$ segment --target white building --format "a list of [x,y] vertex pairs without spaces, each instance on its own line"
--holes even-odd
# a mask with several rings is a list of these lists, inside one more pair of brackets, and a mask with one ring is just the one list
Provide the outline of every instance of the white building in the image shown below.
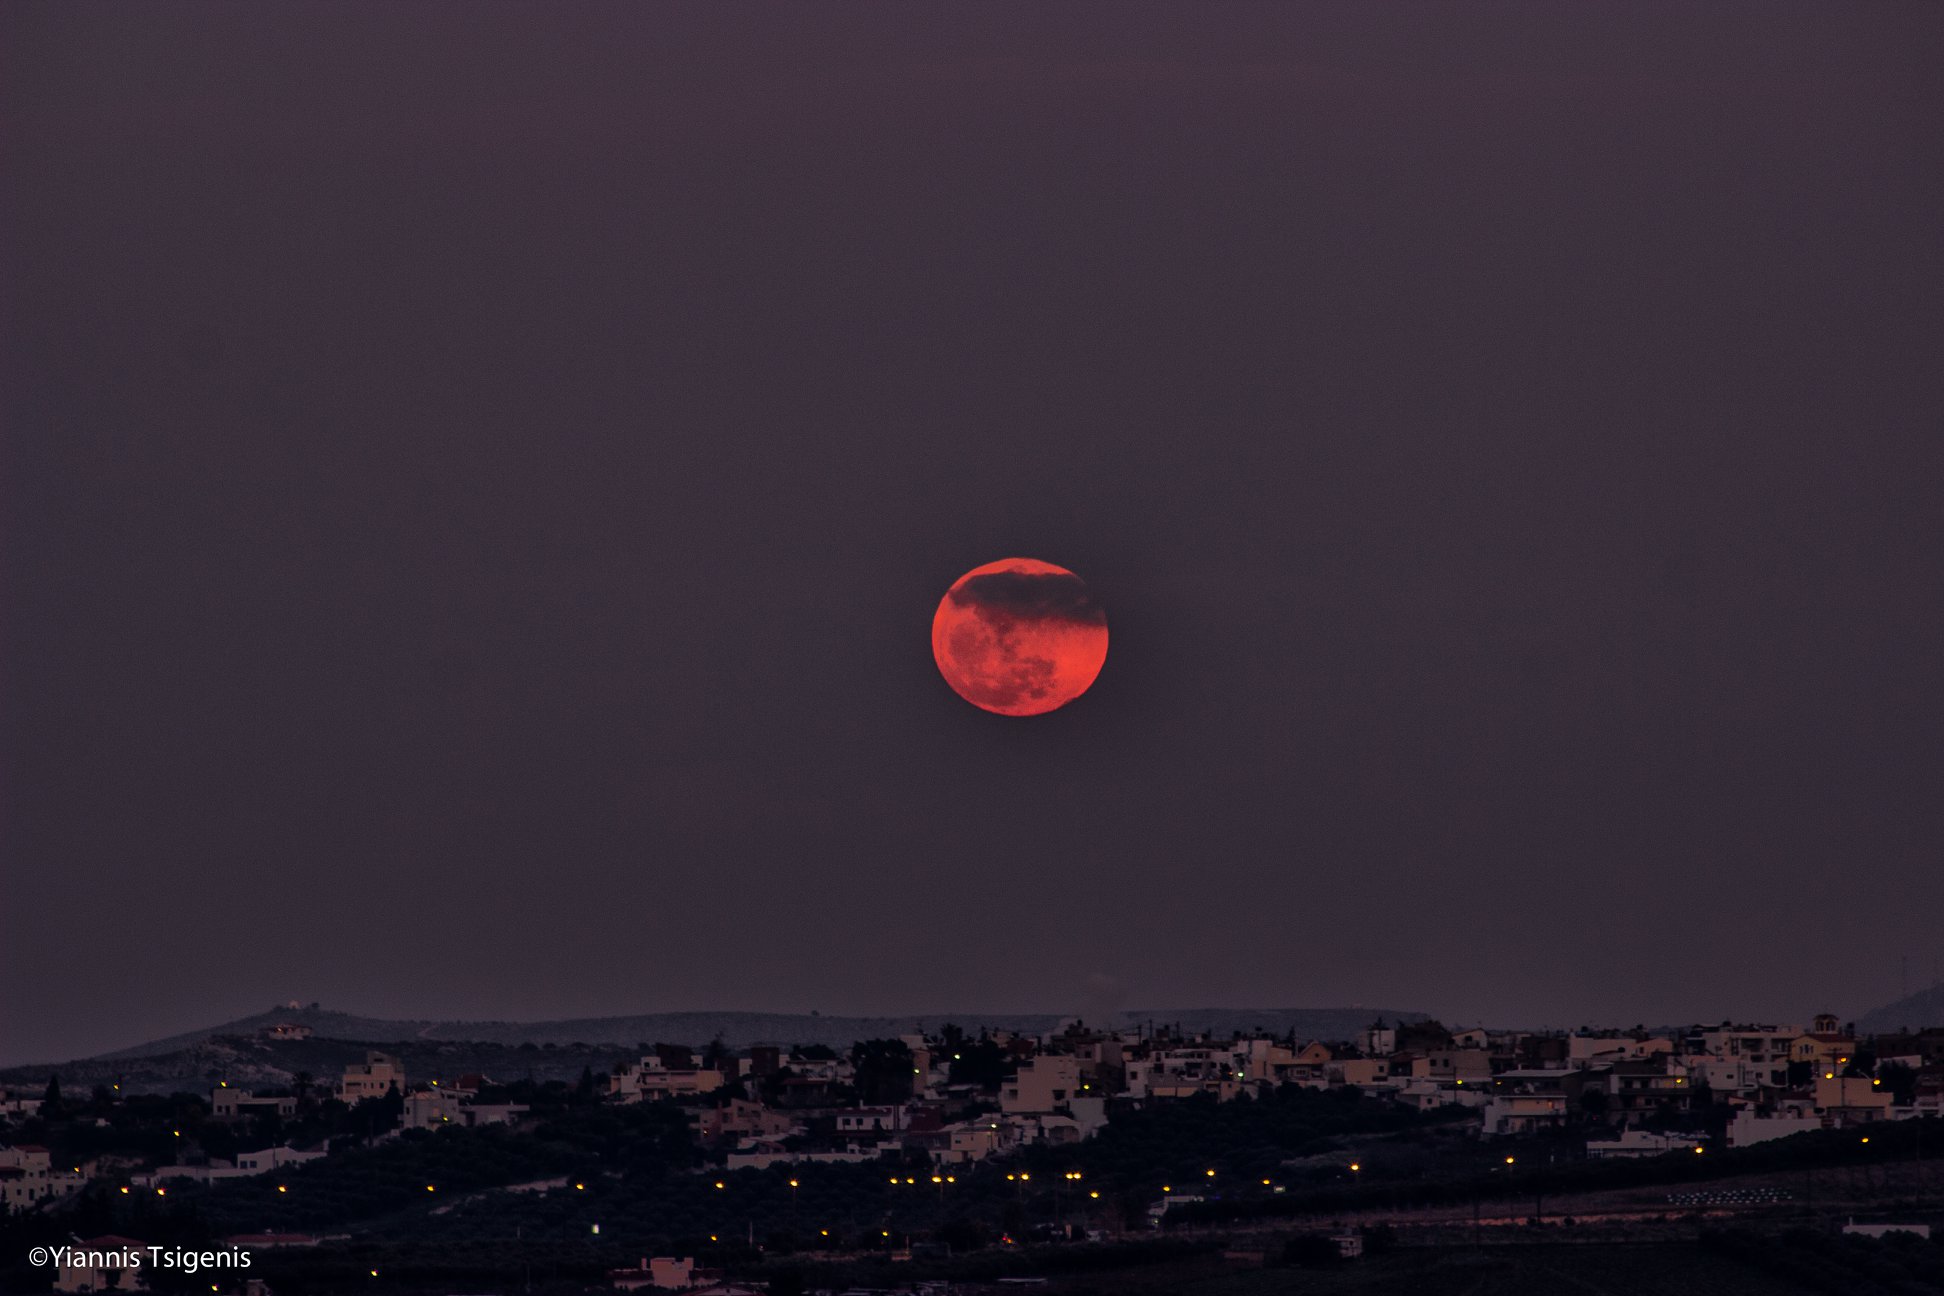
[[1060,1110],[1081,1093],[1082,1082],[1078,1060],[1070,1056],[1041,1054],[1020,1068],[1015,1077],[1003,1085],[1000,1092],[1000,1107],[1006,1114],[1051,1113]]
[[236,1167],[239,1173],[245,1175],[267,1174],[275,1170],[323,1158],[328,1154],[328,1149],[300,1150],[284,1144],[252,1152],[240,1153],[236,1160]]
[[12,1147],[0,1147],[0,1204],[11,1210],[23,1210],[41,1202],[68,1196],[79,1191],[87,1181],[77,1168],[55,1170],[49,1149],[36,1145],[21,1145]]
[[896,1131],[905,1127],[906,1113],[904,1108],[897,1106],[871,1106],[839,1110],[835,1119],[835,1131],[840,1134],[852,1134]]
[[1589,1159],[1613,1159],[1644,1158],[1658,1156],[1671,1152],[1698,1150],[1701,1145],[1693,1135],[1653,1133],[1643,1129],[1626,1129],[1614,1140],[1589,1140],[1586,1144],[1586,1153]]
[[381,1098],[394,1089],[401,1093],[405,1091],[405,1075],[397,1059],[381,1052],[367,1052],[365,1063],[346,1067],[339,1086],[339,1097],[349,1105],[369,1098]]
[[1563,1126],[1567,1116],[1567,1099],[1562,1086],[1569,1073],[1549,1068],[1507,1071],[1494,1079],[1492,1091],[1483,1109],[1482,1135],[1488,1137],[1526,1134]]
[[249,1115],[275,1115],[288,1118],[296,1113],[297,1101],[294,1096],[282,1095],[256,1096],[249,1090],[235,1088],[220,1084],[211,1090],[212,1115],[221,1119],[233,1119]]
[[650,1102],[672,1097],[687,1097],[713,1092],[725,1083],[722,1073],[712,1068],[668,1067],[658,1055],[646,1055],[637,1063],[619,1064],[608,1077],[607,1093],[625,1103]]

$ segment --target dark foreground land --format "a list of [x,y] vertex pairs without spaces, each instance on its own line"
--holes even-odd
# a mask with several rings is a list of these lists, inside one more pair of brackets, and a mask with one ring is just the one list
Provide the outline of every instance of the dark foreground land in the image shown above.
[[[1683,1150],[1642,1160],[1584,1160],[1571,1136],[1483,1142],[1456,1108],[1423,1113],[1350,1089],[1319,1091],[1293,1086],[1223,1103],[1205,1095],[1123,1112],[1091,1139],[978,1163],[935,1168],[920,1151],[892,1150],[877,1159],[730,1167],[679,1102],[607,1103],[585,1072],[577,1082],[522,1080],[487,1092],[528,1109],[514,1124],[399,1130],[400,1095],[356,1103],[309,1100],[291,1114],[219,1120],[201,1094],[49,1096],[11,1137],[94,1173],[75,1195],[0,1219],[0,1293],[48,1291],[54,1275],[24,1263],[32,1248],[108,1236],[194,1248],[267,1235],[251,1271],[277,1296],[554,1296],[615,1290],[609,1276],[654,1255],[681,1257],[775,1296],[821,1291],[1047,1291],[1091,1295],[1159,1293],[1654,1293],[1813,1292],[1944,1296],[1944,1123],[1930,1117],[1808,1133],[1740,1149]],[[253,1177],[156,1185],[143,1168],[331,1139],[330,1155]],[[150,1290],[238,1293],[233,1276],[153,1274]],[[1849,1218],[1927,1225],[1935,1237],[1857,1238],[1840,1233]],[[1357,1237],[1366,1253],[1344,1260],[1332,1238]]]
[[1054,1284],[1050,1289],[1089,1296],[1377,1296],[1382,1292],[1419,1296],[1792,1296],[1796,1293],[1944,1293],[1944,1249],[1928,1243],[1906,1244],[1803,1237],[1788,1240],[1725,1236],[1704,1241],[1498,1244],[1482,1247],[1408,1247],[1323,1269],[1278,1267],[1250,1268],[1216,1258],[1142,1267]]

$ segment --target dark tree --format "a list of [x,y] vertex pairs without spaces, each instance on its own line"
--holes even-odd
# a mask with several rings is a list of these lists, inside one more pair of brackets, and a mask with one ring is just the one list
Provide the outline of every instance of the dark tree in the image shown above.
[[976,1042],[964,1046],[954,1054],[948,1069],[948,1080],[954,1084],[975,1084],[986,1090],[996,1090],[1003,1081],[1008,1070],[1006,1052],[992,1040],[982,1038]]
[[1897,1063],[1886,1063],[1877,1068],[1876,1079],[1882,1088],[1892,1093],[1895,1103],[1908,1106],[1914,1101],[1917,1082],[1917,1072],[1908,1066]]
[[1304,1235],[1288,1239],[1283,1251],[1283,1261],[1288,1264],[1310,1267],[1333,1265],[1341,1261],[1341,1253],[1335,1241],[1328,1237],[1317,1235]]
[[902,1102],[911,1096],[914,1076],[913,1055],[909,1047],[899,1039],[858,1041],[853,1047],[851,1058],[854,1070],[854,1082],[860,1102],[867,1104],[885,1104]]

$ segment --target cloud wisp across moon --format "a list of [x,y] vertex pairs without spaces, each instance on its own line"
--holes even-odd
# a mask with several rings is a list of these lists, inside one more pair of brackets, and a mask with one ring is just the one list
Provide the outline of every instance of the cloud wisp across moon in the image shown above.
[[986,711],[1015,716],[1043,714],[1065,705],[1091,687],[1105,660],[1108,638],[1105,613],[1078,576],[1063,567],[1030,558],[1009,558],[979,566],[958,579],[942,599],[932,622],[933,655],[944,678],[961,697]]

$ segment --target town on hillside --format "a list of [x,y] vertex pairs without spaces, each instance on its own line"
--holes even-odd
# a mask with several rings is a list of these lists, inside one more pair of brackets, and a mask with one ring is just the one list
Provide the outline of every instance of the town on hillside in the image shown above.
[[[995,1215],[995,1244],[1102,1244],[1323,1187],[1379,1183],[1381,1170],[1329,1156],[1250,1160],[1248,1173],[1116,1160],[1109,1175],[1087,1167],[1087,1150],[1174,1110],[1211,1113],[1346,1094],[1391,1122],[1425,1121],[1507,1168],[1540,1147],[1547,1165],[1717,1156],[1800,1135],[1847,1131],[1863,1142],[1903,1124],[1944,1119],[1944,1028],[1863,1035],[1826,1013],[1805,1024],[1720,1022],[1670,1030],[1510,1031],[1375,1019],[1351,1039],[1325,1040],[1247,1033],[1216,1037],[1159,1024],[1105,1031],[1076,1021],[1043,1035],[942,1029],[856,1042],[852,1047],[659,1043],[584,1070],[577,1083],[510,1081],[479,1074],[411,1074],[398,1054],[374,1047],[335,1077],[296,1076],[288,1087],[246,1086],[218,1077],[203,1094],[123,1096],[114,1083],[66,1094],[58,1081],[0,1092],[0,1196],[11,1220],[61,1220],[84,1199],[109,1204],[190,1196],[219,1219],[227,1202],[251,1201],[266,1221],[340,1165],[379,1165],[389,1145],[410,1149],[423,1165],[442,1141],[484,1132],[543,1132],[564,1114],[654,1109],[661,1147],[704,1206],[745,1181],[788,1187],[788,1237],[812,1235],[797,1213],[800,1184],[825,1171],[911,1195],[881,1208],[887,1224],[903,1199],[933,1238],[848,1223],[849,1245],[908,1257],[949,1234],[955,1195],[977,1187],[1012,1213]],[[602,1270],[611,1289],[740,1290],[704,1256],[644,1255]],[[425,1183],[423,1193],[585,1195],[593,1172],[525,1173],[515,1167],[501,1177]],[[233,1247],[308,1248],[355,1233],[356,1220],[289,1213],[305,1227],[244,1229],[215,1239]],[[50,1277],[56,1291],[109,1290],[147,1277],[84,1264]],[[218,1274],[211,1290],[271,1291],[264,1277]],[[308,1028],[286,1022],[263,1030],[269,1041],[301,1041]],[[1340,1259],[1362,1252],[1358,1234],[1335,1234],[1328,1244]],[[700,1214],[694,1238],[727,1246]],[[753,1217],[737,1242],[762,1252]],[[1051,1192],[1050,1220],[1025,1208]],[[960,1250],[980,1244],[967,1225]],[[1109,1212],[1102,1191],[1129,1207]]]

